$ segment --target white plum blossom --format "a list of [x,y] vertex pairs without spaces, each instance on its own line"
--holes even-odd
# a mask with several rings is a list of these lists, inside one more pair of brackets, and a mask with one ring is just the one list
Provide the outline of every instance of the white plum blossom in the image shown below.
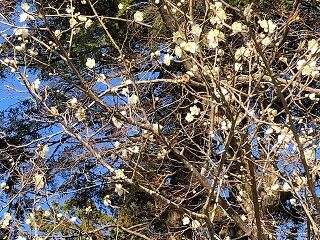
[[86,117],[85,110],[83,107],[79,107],[76,112],[75,115],[75,116],[79,122],[83,121]]
[[319,52],[319,45],[317,41],[318,40],[313,39],[309,41],[308,42],[308,52],[309,50],[311,54],[313,54],[317,52],[318,50]]
[[140,22],[144,21],[143,20],[144,14],[145,13],[138,11],[134,14],[134,21],[139,23]]
[[302,75],[314,77],[318,76],[319,74],[320,67],[316,65],[318,64],[317,63],[314,59],[314,61],[307,62],[306,60],[302,59],[297,62],[297,66],[296,68],[300,71]]
[[316,99],[316,94],[314,93],[312,93],[308,95],[309,99],[313,101],[317,100]]
[[186,216],[182,219],[182,224],[185,225],[189,225],[190,223],[190,218]]
[[176,31],[178,32],[174,32],[173,35],[173,42],[178,43],[178,41],[183,39],[183,38],[180,31]]
[[236,61],[235,66],[235,71],[239,71],[243,69],[242,64],[243,63],[237,63]]
[[121,10],[124,8],[124,4],[120,3],[119,2],[118,9]]
[[73,7],[67,6],[66,10],[65,11],[69,14],[70,14],[74,13],[75,7]]
[[114,179],[118,180],[116,179],[122,180],[120,179],[125,179],[127,178],[124,173],[124,169],[116,169],[114,172],[115,176],[113,176],[113,180]]
[[237,60],[237,61],[241,59],[243,57],[249,57],[251,53],[250,49],[243,46],[242,47],[237,49],[235,53],[235,60]]
[[87,17],[82,15],[79,15],[78,18],[79,21],[82,22],[86,22],[87,21]]
[[9,189],[9,187],[6,182],[2,182],[0,185],[0,187],[2,190]]
[[43,188],[44,186],[44,175],[42,174],[35,174],[35,176],[33,178],[35,184],[35,188],[38,190]]
[[19,18],[19,22],[24,22],[29,19],[31,20],[35,20],[35,18],[33,16],[26,12],[24,12],[20,14]]
[[73,97],[69,102],[71,107],[72,107],[76,106],[78,102],[77,98]]
[[222,40],[222,42],[225,38],[224,34],[219,30],[217,29],[212,29],[208,32],[207,36],[208,46],[211,48],[216,48],[218,46],[219,40]]
[[264,38],[261,42],[264,46],[267,46],[271,44],[271,41],[270,36],[269,38],[268,36]]
[[72,28],[76,25],[77,25],[78,22],[77,21],[75,18],[71,18],[69,21],[70,27]]
[[216,8],[215,12],[215,16],[210,18],[210,23],[214,25],[215,23],[220,24],[225,22],[227,18],[227,16],[223,8],[221,7],[217,8]]
[[185,118],[186,121],[188,122],[192,122],[194,120],[194,116],[190,113],[187,113],[186,117]]
[[273,33],[275,30],[277,26],[278,25],[274,24],[272,20],[259,20],[258,22],[262,29],[263,27],[264,31],[264,32],[269,33]]
[[39,89],[40,85],[41,84],[40,79],[37,78],[33,83],[34,84],[32,84],[34,89],[37,90]]
[[280,58],[279,56],[279,61],[284,62],[282,63],[287,63],[288,59],[285,57],[281,56]]
[[139,97],[136,95],[134,94],[130,96],[128,100],[129,100],[129,104],[135,105],[136,104],[139,102]]
[[200,108],[199,108],[195,105],[191,107],[190,108],[190,112],[191,114],[196,116],[200,114]]
[[103,204],[107,207],[111,205],[111,202],[110,197],[111,196],[107,195],[103,198]]
[[94,22],[90,19],[88,19],[85,23],[85,29],[88,29],[93,23]]
[[198,37],[200,37],[202,30],[202,29],[199,24],[195,24],[192,28],[190,33]]
[[86,66],[91,69],[95,67],[95,59],[89,58],[87,58],[86,62]]
[[197,229],[197,228],[201,227],[201,223],[197,220],[192,220],[191,225],[191,226],[193,229]]
[[233,33],[237,33],[242,31],[243,26],[241,22],[233,22],[231,26],[231,28],[233,32]]
[[248,220],[247,219],[247,217],[243,214],[239,217],[244,221]]
[[30,10],[30,5],[29,7],[28,3],[23,3],[22,2],[21,7],[24,11],[28,12],[29,8]]
[[285,182],[282,187],[283,191],[287,192],[288,191],[292,188],[291,187],[287,182]]
[[180,46],[176,46],[174,50],[175,55],[179,58],[183,57],[182,56],[182,50]]
[[20,29],[16,29],[14,32],[15,35],[17,36],[21,36],[25,38],[26,37],[29,35],[28,29],[24,28],[19,28]]
[[273,184],[271,187],[271,190],[274,191],[278,190],[280,187],[280,185],[276,183],[277,184]]
[[169,54],[165,54],[163,58],[163,63],[168,66],[169,66],[173,57]]
[[124,190],[121,184],[115,184],[115,191],[120,197],[124,192]]
[[116,128],[120,129],[123,125],[123,123],[119,120],[113,116],[111,120],[112,120],[112,122],[115,126]]

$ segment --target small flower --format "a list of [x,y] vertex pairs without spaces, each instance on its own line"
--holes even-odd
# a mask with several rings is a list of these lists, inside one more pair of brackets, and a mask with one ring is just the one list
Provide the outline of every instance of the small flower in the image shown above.
[[41,174],[35,174],[35,176],[33,178],[35,184],[35,188],[38,190],[43,188],[44,186],[44,176]]
[[82,22],[86,22],[87,21],[87,17],[82,15],[79,15],[78,18],[79,21]]
[[269,33],[267,32],[272,33],[275,31],[275,30],[277,26],[277,25],[272,22],[272,20],[259,20],[258,22],[260,26],[264,29],[264,32]]
[[200,113],[200,108],[199,108],[195,105],[191,107],[190,108],[190,113],[194,116],[195,115],[199,115]]
[[196,35],[194,36],[200,37],[202,30],[202,29],[199,24],[197,24],[193,26],[191,30],[191,34]]
[[220,30],[216,29],[212,30],[210,30],[207,35],[208,46],[211,48],[216,48],[218,46],[219,40],[224,40],[225,36],[224,35]]
[[189,225],[190,223],[190,218],[186,216],[182,219],[183,226],[184,225]]
[[180,40],[184,38],[182,36],[180,32],[181,31],[176,31],[178,32],[174,32],[173,35],[173,42],[177,42],[176,43]]
[[163,128],[163,126],[157,123],[153,123],[155,124],[152,124],[152,129],[156,132],[157,132]]
[[116,118],[114,117],[112,117],[112,122],[116,127],[116,128],[120,129],[122,127],[123,123]]
[[88,19],[85,23],[85,29],[88,29],[93,23],[94,22],[90,19]]
[[264,46],[267,46],[271,44],[271,41],[270,36],[269,38],[268,36],[264,38],[261,42]]
[[272,127],[269,127],[266,131],[265,133],[267,134],[265,135],[269,135],[273,133],[274,131]]
[[133,95],[129,97],[128,102],[129,100],[129,104],[135,105],[136,104],[139,102],[139,97],[137,95],[133,94]]
[[178,58],[181,58],[182,56],[182,49],[178,46],[176,46],[174,50],[175,54]]
[[28,36],[29,35],[28,30],[29,29],[24,29],[20,28],[22,29],[16,29],[14,33],[16,36],[22,36],[24,38]]
[[107,207],[111,205],[111,202],[110,197],[111,196],[107,195],[103,198],[103,204]]
[[169,54],[165,54],[164,58],[163,59],[163,63],[168,66],[169,66],[173,57]]
[[239,71],[243,69],[242,66],[242,64],[240,63],[235,63],[235,71]]
[[279,61],[285,63],[287,63],[287,58],[282,56],[280,58],[279,56]]
[[72,14],[74,12],[75,8],[76,7],[72,7],[72,8],[69,6],[68,5],[65,11],[69,14]]
[[122,169],[117,169],[114,171],[115,175],[115,176],[112,178],[117,180],[118,179],[126,179],[127,178],[124,173],[124,170]]
[[85,213],[88,214],[91,212],[92,212],[92,210],[91,206],[89,206],[85,208]]
[[75,116],[78,120],[80,122],[84,120],[86,116],[85,111],[85,109],[81,107],[80,106],[77,110],[77,113],[76,111]]
[[316,53],[319,49],[319,45],[317,41],[314,39],[309,41],[308,42],[308,52],[309,50],[311,54],[312,54]]
[[287,192],[288,191],[292,188],[291,187],[287,182],[285,182],[282,187],[283,191]]
[[31,219],[29,218],[28,217],[25,221],[26,224],[29,225],[32,223]]
[[46,155],[49,151],[49,149],[48,145],[44,145],[43,148],[40,144],[40,148],[42,148],[37,152],[39,156],[39,157],[44,159]]
[[218,23],[222,23],[226,21],[227,17],[227,16],[223,8],[221,7],[217,8],[217,9],[215,13],[217,18],[216,17],[216,22]]
[[76,106],[78,102],[77,98],[73,97],[70,101],[69,99],[69,103],[71,107],[75,107]]
[[20,14],[19,18],[19,22],[25,22],[29,17],[29,16],[33,17],[32,16],[25,12],[24,12]]
[[271,187],[272,192],[273,191],[277,191],[279,189],[280,185],[276,183],[277,184],[273,184]]
[[308,96],[310,100],[314,101],[315,99],[316,101],[316,94],[314,93],[310,93],[312,94],[308,94],[310,95]]
[[121,184],[115,184],[115,191],[120,197],[124,192],[124,190]]
[[296,199],[292,198],[289,200],[289,201],[291,205],[296,206],[297,204],[297,203]]
[[89,58],[87,58],[86,65],[89,69],[91,69],[95,67],[95,59]]
[[34,84],[32,84],[34,89],[37,90],[39,89],[40,85],[41,84],[40,79],[36,79],[33,83]]
[[120,3],[118,6],[118,9],[121,10],[124,8],[124,4]]
[[244,222],[245,220],[246,222],[247,218],[246,216],[242,214],[240,217]]
[[56,30],[55,29],[54,34],[56,37],[60,37],[61,35],[61,30]]
[[185,118],[186,121],[188,122],[192,122],[194,120],[194,116],[190,113],[187,113],[186,117]]
[[237,33],[242,31],[242,28],[243,26],[241,22],[233,22],[231,26],[233,33]]
[[199,47],[198,46],[195,42],[188,42],[184,45],[182,45],[184,50],[191,53],[195,54]]
[[137,11],[134,15],[134,21],[137,22],[142,22],[143,20],[144,13],[139,11]]
[[46,210],[46,212],[45,210],[43,214],[44,216],[45,217],[49,217],[51,215],[50,211]]
[[191,226],[193,229],[197,229],[197,228],[201,227],[201,223],[197,220],[192,220],[191,225]]
[[22,9],[27,12],[30,8],[31,7],[27,4],[29,3],[22,3],[21,6]]
[[10,187],[8,186],[7,186],[6,182],[2,182],[0,186],[2,190],[8,189]]
[[72,28],[78,23],[76,19],[75,18],[71,18],[69,21],[70,27]]

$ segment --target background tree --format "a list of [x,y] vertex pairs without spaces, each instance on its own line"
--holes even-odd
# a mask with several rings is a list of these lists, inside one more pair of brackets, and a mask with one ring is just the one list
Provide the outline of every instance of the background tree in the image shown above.
[[0,60],[4,71],[12,71],[34,101],[17,111],[28,117],[14,121],[18,114],[4,116],[3,141],[2,191],[4,201],[2,226],[4,238],[14,239],[19,238],[124,239],[188,239],[260,239],[317,238],[319,205],[318,194],[318,104],[319,54],[318,31],[308,25],[312,17],[312,25],[319,23],[317,4],[304,1],[285,1],[275,4],[263,0],[256,4],[244,1],[119,1],[27,1],[15,6],[11,20],[3,16],[2,47]]

